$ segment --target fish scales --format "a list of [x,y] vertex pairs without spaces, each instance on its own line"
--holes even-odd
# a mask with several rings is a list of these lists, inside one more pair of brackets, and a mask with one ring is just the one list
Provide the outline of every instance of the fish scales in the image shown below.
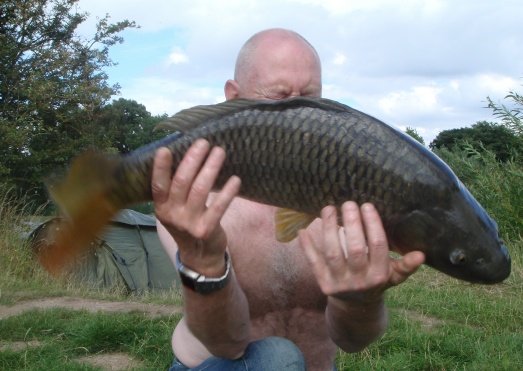
[[[220,189],[231,175],[238,175],[242,181],[240,196],[294,211],[288,213],[278,212],[276,226],[279,236],[294,237],[298,228],[305,227],[327,205],[341,206],[344,201],[353,200],[359,203],[372,202],[381,215],[391,247],[401,253],[416,250],[425,252],[427,264],[454,277],[473,282],[495,283],[504,280],[510,273],[510,257],[498,234],[497,226],[446,165],[439,158],[415,141],[373,117],[328,99],[299,97],[275,102],[234,100],[215,105],[194,107],[180,112],[162,125],[178,132],[121,158],[87,155],[73,162],[69,177],[49,190],[59,205],[72,220],[70,230],[65,231],[57,251],[40,259],[55,267],[63,263],[69,245],[78,246],[93,236],[113,212],[130,204],[152,199],[151,186],[152,165],[156,149],[165,146],[173,153],[173,173],[192,143],[199,138],[207,139],[211,145],[222,147],[227,154],[215,186]],[[100,220],[90,214],[101,214]],[[97,221],[91,227],[86,221]],[[307,217],[296,217],[297,212]],[[89,186],[94,195],[89,196]]]
[[[222,146],[228,154],[227,159],[217,184],[219,188],[231,175],[236,174],[243,180],[242,195],[255,201],[267,202],[297,210],[317,214],[319,209],[327,204],[339,204],[347,199],[353,199],[360,203],[368,201],[374,202],[386,218],[392,210],[399,210],[417,202],[415,193],[403,192],[403,197],[386,209],[382,195],[390,191],[397,192],[410,187],[404,176],[408,172],[412,173],[412,168],[401,169],[401,159],[391,152],[376,159],[387,159],[391,163],[397,163],[393,171],[381,169],[382,164],[375,162],[376,147],[395,147],[389,134],[389,143],[379,143],[377,139],[385,134],[375,135],[369,134],[368,120],[346,114],[330,115],[330,121],[316,108],[306,107],[297,107],[283,111],[246,110],[221,120],[217,119],[186,134],[186,140],[173,142],[173,152],[184,154],[191,142],[200,137],[208,139],[212,145]],[[394,179],[394,188],[383,189],[376,181],[389,174],[389,179]],[[341,172],[349,183],[344,185],[335,182]],[[307,173],[314,188],[303,182],[303,173]],[[180,160],[182,156],[175,156],[176,160]],[[349,163],[353,166],[348,168],[344,167]],[[333,193],[335,183],[337,191]],[[254,166],[258,171],[252,172]]]
[[[193,140],[200,137],[208,139],[212,144],[224,147],[229,155],[218,183],[219,187],[232,173],[242,177],[246,197],[263,202],[271,202],[294,209],[317,213],[321,206],[329,203],[338,204],[347,199],[353,199],[360,203],[368,201],[374,202],[386,218],[392,211],[408,207],[407,200],[412,203],[413,193],[409,192],[409,179],[406,174],[412,173],[412,167],[401,169],[401,151],[397,157],[391,151],[376,159],[386,159],[390,163],[396,163],[395,172],[382,168],[382,164],[373,160],[377,147],[395,147],[389,135],[389,143],[379,143],[378,139],[386,136],[380,132],[376,135],[369,135],[368,122],[356,116],[332,115],[318,115],[318,109],[309,107],[298,107],[284,112],[259,110],[245,111],[222,120],[216,119],[212,124],[204,125],[190,133]],[[384,199],[393,200],[386,196],[387,192],[400,193],[407,197],[395,197],[398,201],[385,207]],[[173,152],[184,153],[192,141],[177,142]],[[382,188],[378,181],[381,177],[394,180],[393,187]],[[302,176],[304,172],[309,175],[309,180],[316,188],[306,187]],[[335,183],[340,172],[348,184]],[[307,138],[307,141],[297,141],[292,138]],[[180,155],[174,158],[178,161],[182,159]],[[252,167],[258,168],[256,172],[252,172]],[[348,163],[353,166],[342,167]],[[202,119],[199,111],[197,118]]]

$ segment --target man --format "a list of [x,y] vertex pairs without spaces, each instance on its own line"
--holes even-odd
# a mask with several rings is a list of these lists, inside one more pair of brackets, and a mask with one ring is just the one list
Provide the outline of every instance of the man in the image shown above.
[[[424,257],[421,252],[413,252],[397,260],[389,258],[386,236],[375,208],[368,203],[360,207],[351,201],[342,206],[343,229],[337,226],[337,210],[329,205],[322,210],[321,216],[289,244],[275,241],[274,220],[275,208],[236,197],[241,185],[240,178],[231,177],[219,193],[210,192],[226,155],[221,148],[209,148],[208,142],[199,139],[188,151],[173,176],[171,172],[171,155],[167,149],[159,149],[155,159],[152,184],[160,237],[171,259],[181,270],[181,275],[187,286],[183,290],[185,315],[173,332],[172,345],[177,360],[171,369],[195,369],[252,370],[328,370],[333,368],[337,346],[348,352],[358,352],[380,336],[388,325],[383,295],[386,289],[402,282],[422,264]],[[297,33],[283,29],[270,29],[256,34],[242,47],[237,60],[234,79],[225,83],[226,100],[241,98],[274,100],[297,96],[321,96],[321,70],[319,57],[313,47]],[[207,276],[206,282],[198,284],[190,274]]]

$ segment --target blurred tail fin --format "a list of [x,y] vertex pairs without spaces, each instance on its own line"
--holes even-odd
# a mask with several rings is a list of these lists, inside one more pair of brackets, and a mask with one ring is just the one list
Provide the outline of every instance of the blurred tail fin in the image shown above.
[[[55,232],[54,242],[39,252],[39,260],[43,267],[53,275],[57,275],[64,271],[77,256],[88,249],[90,244],[119,209],[124,207],[115,195],[115,185],[114,174],[122,159],[92,152],[87,152],[74,160],[68,174],[65,179],[48,187],[50,194],[65,217],[59,231]],[[121,183],[119,187],[126,187]]]

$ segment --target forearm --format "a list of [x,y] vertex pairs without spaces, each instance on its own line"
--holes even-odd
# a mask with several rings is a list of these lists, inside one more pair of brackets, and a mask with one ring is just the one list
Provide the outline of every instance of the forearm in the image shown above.
[[237,281],[233,271],[231,271],[231,278],[225,287],[213,293],[203,295],[184,287],[185,318],[189,329],[213,355],[233,359],[242,355],[249,341],[250,327],[250,321],[248,304],[245,296]]
[[[210,192],[216,181],[225,160],[225,151],[217,146],[211,150],[209,142],[197,139],[185,154],[181,162],[177,166],[176,172],[172,175],[173,161],[172,153],[166,148],[160,148],[156,154],[152,174],[151,186],[157,219],[165,228],[158,229],[160,233],[169,235],[161,240],[174,264],[178,253],[179,267],[196,273],[191,276],[201,275],[210,278],[218,278],[224,276],[226,271],[225,253],[227,244],[227,237],[220,222],[232,201],[238,194],[241,182],[237,176],[230,177],[220,191],[214,197],[210,197]],[[222,357],[233,358],[240,356],[248,343],[250,332],[250,322],[247,301],[232,271],[232,276],[224,287],[209,288],[210,292],[203,291],[196,292],[184,286],[185,322],[188,330],[211,353]],[[181,339],[178,335],[173,339],[173,344]],[[190,276],[185,282],[190,286]]]
[[387,327],[388,319],[387,311],[382,297],[376,301],[371,302],[353,301],[344,301],[333,297],[329,297],[326,312],[326,321],[331,339],[342,349],[347,352],[359,352],[382,335]]

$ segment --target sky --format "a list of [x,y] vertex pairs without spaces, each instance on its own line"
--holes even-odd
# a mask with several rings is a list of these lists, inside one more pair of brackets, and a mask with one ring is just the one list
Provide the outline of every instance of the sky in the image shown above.
[[213,104],[224,100],[223,86],[226,80],[233,77],[235,59],[240,48],[251,35],[264,29],[276,27],[291,29],[301,34],[316,48],[322,61],[323,81],[323,96],[344,103],[373,116],[399,129],[414,128],[428,144],[443,130],[470,126],[479,121],[497,121],[487,107],[487,96],[499,103],[508,103],[504,98],[510,90],[520,91],[523,84],[523,1],[515,0],[278,0],[79,0],[78,10],[88,12],[91,17],[77,29],[81,35],[93,35],[96,19],[110,14],[112,23],[126,19],[135,21],[141,28],[123,31],[124,43],[110,48],[110,56],[118,65],[107,69],[110,81],[121,86],[119,98],[131,99],[143,104],[152,115],[165,114],[171,115],[182,109],[201,104]]

